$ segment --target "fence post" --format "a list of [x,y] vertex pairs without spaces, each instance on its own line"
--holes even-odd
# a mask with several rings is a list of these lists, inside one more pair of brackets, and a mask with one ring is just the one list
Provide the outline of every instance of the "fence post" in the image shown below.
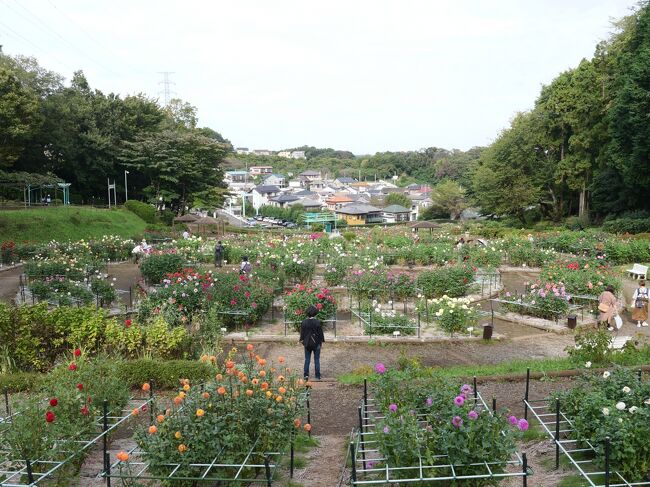
[[605,487],[609,487],[610,485],[610,438],[608,435],[605,439]]
[[105,454],[105,462],[107,466],[107,468],[105,472],[106,480],[106,485],[107,487],[111,487],[111,478],[110,476],[111,472],[110,455],[107,451]]
[[267,487],[271,487],[272,485],[272,479],[270,466],[269,457],[265,455],[264,459],[265,473],[266,475]]
[[473,378],[474,397],[476,405],[476,403],[478,399],[477,383],[477,379],[475,375]]
[[523,484],[523,487],[527,487],[527,478],[528,474],[527,472],[528,468],[527,455],[526,453],[523,453],[522,458],[522,466],[523,476],[522,480]]
[[530,368],[527,368],[526,379],[526,383],[524,401],[524,419],[528,420],[528,404],[529,396],[530,374]]
[[108,472],[108,465],[109,461],[108,456],[107,433],[108,429],[108,400],[105,399],[103,402],[103,429],[102,427],[103,435],[103,442],[104,464],[104,472]]
[[293,478],[294,474],[294,435],[292,434],[291,442],[290,447],[290,478]]
[[421,330],[421,315],[419,310],[418,310],[417,329],[417,337],[420,338]]
[[492,400],[492,406],[493,412],[496,412],[497,406],[497,401],[496,397],[493,397]]
[[[309,396],[307,396],[306,404],[307,410],[307,424],[308,422],[311,426],[311,416],[310,403]],[[309,432],[308,431],[308,436],[312,437],[311,436],[311,428]]]
[[[364,422],[362,416],[362,408],[360,405],[358,408],[358,413],[360,437],[363,441],[364,427]],[[365,452],[366,451],[362,450],[362,462],[363,468],[365,471],[366,467],[366,463]]]
[[129,308],[132,309],[133,309],[133,291],[132,286],[129,286]]
[[355,452],[354,441],[351,441],[350,444],[351,469],[351,479],[353,483],[357,481],[356,465]]
[[34,483],[34,477],[33,475],[31,463],[29,459],[26,459],[26,467],[28,479],[30,485]]
[[560,435],[560,402],[559,398],[556,398],[556,423],[555,432],[556,454],[556,470],[559,469],[560,456],[560,445],[559,441]]
[[8,386],[7,388],[5,385],[3,393],[4,391],[5,408],[7,416],[11,416],[10,409],[8,392]]

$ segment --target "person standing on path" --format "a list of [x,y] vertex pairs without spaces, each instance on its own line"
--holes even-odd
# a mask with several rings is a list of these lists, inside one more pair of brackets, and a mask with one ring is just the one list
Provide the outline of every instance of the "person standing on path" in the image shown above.
[[252,267],[247,256],[242,256],[242,261],[240,265],[240,272],[239,270],[240,275],[249,275],[252,271]]
[[224,248],[221,241],[218,241],[215,247],[214,256],[214,261],[215,267],[222,267],[223,264]]
[[636,321],[638,327],[648,327],[647,318],[648,320],[648,302],[650,297],[648,288],[645,285],[645,281],[640,281],[639,286],[635,291],[632,298],[632,320]]
[[615,292],[614,288],[610,284],[603,293],[601,293],[598,299],[599,323],[605,325],[611,332],[613,329],[613,324],[614,316],[617,315],[617,299],[613,292]]
[[316,316],[319,310],[314,306],[310,306],[307,311],[307,318],[301,322],[301,330],[299,342],[303,345],[305,354],[304,367],[304,371],[303,375],[305,379],[309,379],[309,372],[312,352],[314,356],[314,363],[316,380],[321,380],[320,361],[320,354],[322,345],[325,340],[321,321]]

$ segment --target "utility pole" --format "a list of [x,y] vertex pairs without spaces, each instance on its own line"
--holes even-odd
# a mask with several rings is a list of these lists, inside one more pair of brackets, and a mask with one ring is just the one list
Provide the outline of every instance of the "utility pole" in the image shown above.
[[128,201],[128,191],[127,176],[129,173],[128,169],[124,171],[125,187],[125,201]]
[[174,74],[174,72],[163,71],[158,73],[163,75],[163,80],[158,83],[158,84],[163,86],[163,90],[158,94],[163,94],[165,107],[168,105],[171,98],[171,94],[176,92],[171,91],[171,86],[176,84],[170,80],[170,75]]

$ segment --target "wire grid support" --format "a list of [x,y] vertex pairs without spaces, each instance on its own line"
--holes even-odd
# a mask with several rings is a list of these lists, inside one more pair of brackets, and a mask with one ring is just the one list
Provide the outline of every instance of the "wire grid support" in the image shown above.
[[[527,478],[532,475],[532,469],[529,468],[526,453],[515,452],[510,460],[502,461],[487,461],[455,466],[447,455],[435,455],[433,465],[426,465],[420,455],[417,466],[391,466],[387,463],[382,467],[375,467],[374,462],[385,462],[377,446],[377,441],[372,438],[376,435],[376,420],[383,418],[374,400],[368,396],[367,380],[364,380],[364,395],[358,410],[359,427],[352,431],[348,455],[350,459],[351,471],[349,484],[353,486],[362,485],[386,485],[394,483],[406,484],[424,482],[442,482],[484,479],[502,479],[514,477],[522,477],[522,486],[527,487]],[[496,408],[496,398],[492,402],[491,410],[477,390],[476,376],[473,380],[474,394],[470,400],[474,402],[476,410],[482,410],[494,415]],[[470,474],[462,474],[462,468],[479,467],[484,469],[484,473]],[[392,477],[396,473],[407,473],[406,477]],[[444,472],[439,476],[433,475],[429,472]],[[417,417],[424,418],[424,413],[418,413]]]
[[[95,426],[99,433],[87,438],[81,438],[71,441],[76,447],[62,452],[62,458],[53,460],[43,459],[7,458],[7,462],[0,462],[0,487],[11,487],[38,486],[54,478],[63,468],[102,440],[104,449],[106,452],[108,435],[131,418],[131,413],[134,408],[150,407],[150,404],[153,400],[153,395],[146,399],[130,399],[125,407],[116,414],[111,414],[108,407],[108,401],[103,402],[103,414],[95,419]],[[7,450],[5,445],[0,445],[0,456],[12,453]],[[20,413],[16,412],[11,416],[15,417]]]
[[[284,449],[277,451],[257,451],[257,446],[261,438],[257,437],[248,449],[240,462],[219,462],[223,455],[228,453],[224,447],[215,453],[211,461],[207,463],[178,463],[172,462],[156,465],[157,469],[166,471],[166,473],[156,473],[150,471],[151,463],[144,458],[145,453],[137,446],[128,451],[129,457],[128,463],[118,461],[110,463],[110,455],[106,449],[104,453],[105,468],[101,475],[106,479],[106,486],[111,487],[111,479],[120,479],[124,485],[124,480],[145,481],[191,481],[195,484],[207,482],[233,482],[245,484],[263,484],[270,487],[274,480],[282,458],[286,453]],[[310,393],[309,388],[299,396],[299,404],[306,410],[302,413],[307,415],[307,422],[311,422],[310,405],[309,407]],[[294,468],[294,447],[295,433],[292,429],[287,440],[290,454],[290,478],[293,478]],[[256,472],[255,477],[246,476],[247,472],[252,471]],[[187,469],[197,473],[187,473],[181,469]],[[235,473],[230,474],[224,473],[224,469]],[[181,406],[174,414],[182,410]]]
[[[523,401],[525,419],[530,413],[541,426],[549,438],[555,445],[555,462],[556,470],[560,465],[560,455],[565,456],[590,487],[631,487],[650,486],[650,480],[629,481],[619,472],[611,469],[610,460],[611,442],[610,437],[606,437],[604,442],[605,464],[603,469],[597,465],[594,459],[597,451],[594,442],[587,439],[578,438],[572,439],[576,434],[573,421],[561,410],[561,401],[557,398],[530,399],[530,369],[527,369],[525,395]],[[603,483],[599,483],[601,478]]]

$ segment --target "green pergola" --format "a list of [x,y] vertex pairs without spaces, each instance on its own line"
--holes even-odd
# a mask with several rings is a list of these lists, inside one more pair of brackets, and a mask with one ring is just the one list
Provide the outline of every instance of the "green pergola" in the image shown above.
[[52,199],[56,199],[59,192],[61,193],[63,204],[70,205],[70,199],[69,188],[71,184],[65,182],[58,177],[52,174],[42,174],[22,172],[6,172],[0,171],[0,187],[22,190],[24,206],[28,207],[41,202],[43,197],[48,194],[54,193]]
[[307,225],[311,227],[312,224],[317,223],[322,223],[324,226],[326,232],[331,232],[333,228],[336,229],[336,215],[332,212],[321,212],[317,213],[304,213],[302,217],[303,222]]

